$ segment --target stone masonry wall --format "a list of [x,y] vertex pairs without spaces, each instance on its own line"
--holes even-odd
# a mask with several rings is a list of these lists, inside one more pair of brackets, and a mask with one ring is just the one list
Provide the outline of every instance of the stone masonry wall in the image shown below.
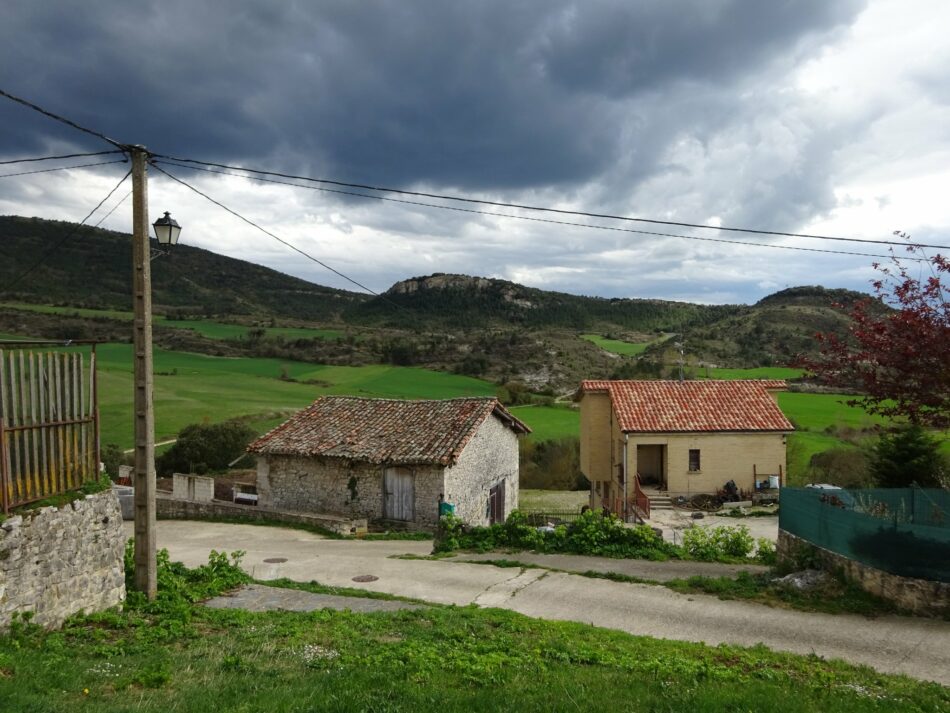
[[[344,515],[351,518],[379,519],[383,517],[383,480],[384,466],[331,458],[311,458],[284,456],[263,456],[258,458],[257,488],[261,507],[296,511]],[[438,518],[438,495],[443,491],[442,468],[429,466],[413,466],[412,470],[415,484],[415,523],[424,525],[435,524]]]
[[161,519],[212,520],[222,518],[253,522],[290,523],[314,526],[345,535],[358,535],[367,533],[367,521],[364,519],[317,513],[296,512],[215,500],[200,502],[180,499],[159,493],[156,502],[157,517]]
[[490,415],[481,425],[463,451],[457,463],[445,470],[445,500],[456,505],[456,515],[465,522],[472,525],[489,525],[488,504],[490,489],[501,482],[505,481],[505,518],[518,506],[519,484],[519,452],[517,435],[497,418]]
[[71,503],[60,508],[46,507],[11,517],[0,524],[0,630],[9,627],[14,614],[33,613],[33,622],[49,628],[60,626],[67,617],[80,611],[91,612],[103,610],[121,603],[125,598],[123,558],[125,539],[122,529],[122,519],[117,496],[110,490]]
[[866,591],[896,604],[901,608],[921,615],[936,616],[950,616],[950,583],[945,583],[913,578],[903,577],[885,572],[817,546],[782,529],[778,532],[777,553],[779,561],[795,565],[805,557],[817,558],[823,569],[840,574]]

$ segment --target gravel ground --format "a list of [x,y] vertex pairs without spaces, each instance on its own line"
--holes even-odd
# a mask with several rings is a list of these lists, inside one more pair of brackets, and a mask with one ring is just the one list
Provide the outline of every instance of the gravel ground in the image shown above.
[[705,513],[703,518],[699,520],[693,520],[691,511],[679,510],[654,510],[648,523],[663,530],[664,538],[679,545],[682,537],[681,532],[688,527],[695,526],[706,528],[724,525],[731,526],[741,524],[748,527],[752,536],[756,538],[764,537],[776,543],[778,534],[778,516],[737,518],[723,517],[718,515]]

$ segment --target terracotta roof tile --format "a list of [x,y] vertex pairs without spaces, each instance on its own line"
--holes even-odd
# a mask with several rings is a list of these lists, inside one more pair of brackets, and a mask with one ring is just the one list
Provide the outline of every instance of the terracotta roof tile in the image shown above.
[[693,381],[583,381],[580,392],[607,392],[622,431],[650,433],[724,431],[793,431],[794,427],[784,415],[769,391],[786,389],[786,382],[779,380],[699,380]]
[[455,462],[468,442],[485,419],[494,414],[516,433],[529,433],[530,429],[511,414],[495,398],[469,398],[417,401],[328,396],[318,400],[248,446],[251,453],[335,457],[374,463],[403,464],[431,464],[448,465]]

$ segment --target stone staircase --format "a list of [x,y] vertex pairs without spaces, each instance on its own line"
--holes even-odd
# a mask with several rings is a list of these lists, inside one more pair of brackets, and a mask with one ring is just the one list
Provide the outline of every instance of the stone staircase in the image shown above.
[[665,510],[669,511],[673,510],[673,505],[669,496],[658,491],[647,491],[646,493],[650,503],[651,514],[652,513],[658,510]]

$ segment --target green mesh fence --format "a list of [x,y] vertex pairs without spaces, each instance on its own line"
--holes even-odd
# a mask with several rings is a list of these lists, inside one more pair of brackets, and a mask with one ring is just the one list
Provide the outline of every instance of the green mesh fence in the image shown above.
[[950,583],[950,491],[930,489],[894,489],[826,490],[806,488],[785,488],[781,491],[780,528],[825,549],[893,574]]

